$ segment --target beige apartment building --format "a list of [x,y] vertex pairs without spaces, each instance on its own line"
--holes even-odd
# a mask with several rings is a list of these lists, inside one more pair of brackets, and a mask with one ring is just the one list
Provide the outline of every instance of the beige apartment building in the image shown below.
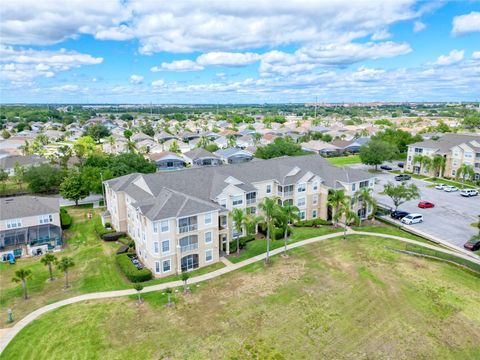
[[445,169],[443,172],[443,177],[455,178],[458,169],[462,164],[466,164],[472,166],[475,172],[475,176],[473,180],[480,180],[480,135],[460,134],[446,134],[437,140],[428,140],[412,144],[408,146],[408,151],[406,165],[406,170],[418,174],[430,176],[438,176],[441,174],[434,174],[432,169],[427,168],[419,163],[415,163],[414,159],[416,155],[420,155],[432,157],[437,155],[445,157]]
[[[329,189],[343,189],[348,196],[353,196],[361,187],[374,187],[374,177],[369,173],[355,169],[334,167],[319,155],[297,157],[285,157],[239,164],[166,171],[153,174],[132,174],[106,181],[105,186],[108,219],[115,229],[127,232],[135,242],[138,256],[157,278],[209,265],[219,261],[221,256],[229,253],[229,243],[236,235],[229,213],[233,208],[240,208],[250,213],[258,213],[258,205],[265,197],[277,197],[279,202],[290,202],[299,208],[302,219],[331,218],[327,203]],[[372,210],[365,212],[361,203],[357,202],[351,205],[365,218]]]

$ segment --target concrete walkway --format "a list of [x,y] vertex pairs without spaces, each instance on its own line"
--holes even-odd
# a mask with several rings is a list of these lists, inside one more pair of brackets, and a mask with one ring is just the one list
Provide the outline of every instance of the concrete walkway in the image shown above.
[[[34,311],[19,321],[11,328],[1,330],[6,330],[0,338],[0,354],[20,331],[26,326],[42,315],[52,310],[68,305],[84,301],[119,297],[137,294],[136,290],[131,289],[124,290],[101,292],[85,294],[59,301],[40,308]],[[266,259],[266,253],[264,253],[237,263],[225,262],[226,267],[204,274],[189,279],[189,284],[194,284],[215,278],[231,272],[251,264]],[[480,260],[475,259],[464,254],[444,249],[431,245],[402,237],[386,234],[356,231],[349,228],[346,235],[362,235],[395,239],[404,242],[418,245],[441,252],[454,255],[476,263],[480,264]],[[338,232],[301,241],[288,245],[288,250],[333,238],[342,237],[344,233]],[[145,293],[164,290],[168,288],[183,286],[183,282],[179,280],[145,287],[141,292]],[[281,247],[270,251],[270,256],[274,256],[283,252],[284,248]]]

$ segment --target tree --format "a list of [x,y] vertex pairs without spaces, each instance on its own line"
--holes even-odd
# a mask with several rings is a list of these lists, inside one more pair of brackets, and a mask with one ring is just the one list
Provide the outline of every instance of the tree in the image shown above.
[[210,142],[207,136],[201,136],[197,144],[197,147],[201,148],[205,148],[204,149],[208,146]]
[[270,237],[273,232],[274,228],[274,222],[278,213],[277,206],[278,208],[277,200],[274,198],[270,198],[266,197],[259,205],[259,210],[262,211],[263,216],[263,220],[265,221],[267,229],[266,230],[266,236],[267,246],[266,253],[265,264],[269,264],[270,242]]
[[334,189],[329,192],[327,201],[328,205],[332,208],[332,218],[333,216],[335,226],[337,226],[339,222],[335,220],[335,216],[339,211],[340,207],[344,201],[346,197],[344,190],[336,190]]
[[358,215],[351,209],[351,203],[350,198],[346,196],[341,202],[339,205],[338,211],[334,216],[335,221],[338,223],[338,222],[343,216],[344,220],[344,229],[343,238],[345,241],[346,237],[347,226],[351,224],[352,223],[359,223],[360,220]]
[[42,264],[49,267],[48,268],[50,277],[50,281],[52,281],[54,280],[52,268],[52,264],[57,264],[57,259],[55,255],[50,253],[46,253],[41,259]]
[[423,141],[422,137],[418,134],[414,136],[409,132],[398,129],[388,128],[383,131],[376,134],[372,136],[371,141],[375,141],[379,140],[390,144],[394,146],[399,153],[406,153],[408,149],[408,145],[413,143]]
[[469,128],[475,128],[480,127],[480,113],[476,112],[472,112],[465,116],[463,123],[464,127]]
[[60,186],[60,194],[65,198],[72,201],[75,201],[75,206],[78,206],[78,201],[88,196],[89,194],[89,190],[84,184],[78,170],[71,170],[68,174],[63,180]]
[[68,161],[69,161],[72,155],[72,151],[71,147],[67,145],[63,145],[58,148],[58,150],[59,156],[58,154],[59,163],[62,167],[62,168],[66,169],[68,165]]
[[295,156],[304,155],[307,153],[301,149],[300,145],[293,142],[290,138],[278,137],[271,144],[261,147],[263,146],[258,147],[255,153],[255,157],[263,159],[267,159],[279,157],[284,156]]
[[68,279],[69,269],[76,265],[75,264],[73,258],[69,257],[62,257],[60,261],[57,264],[57,268],[58,266],[59,270],[64,272],[65,276],[65,288],[67,288],[70,286],[69,283]]
[[389,182],[384,185],[384,189],[382,193],[380,193],[390,197],[395,207],[396,211],[400,205],[407,201],[420,197],[420,192],[418,188],[415,184],[408,184],[404,182],[398,185]]
[[135,283],[133,286],[133,287],[137,292],[138,300],[137,298],[137,303],[139,306],[142,302],[141,296],[141,292],[143,289],[144,288],[142,284],[138,283]]
[[430,166],[434,173],[434,179],[438,176],[442,177],[445,167],[446,161],[444,157],[440,155],[435,155],[431,160],[431,164]]
[[14,178],[17,185],[20,189],[21,191],[22,187],[22,183],[24,178],[25,172],[25,168],[21,166],[19,162],[17,160],[14,165]]
[[187,272],[182,272],[181,277],[181,279],[184,283],[184,293],[188,293],[187,282],[190,277],[190,274]]
[[120,117],[120,119],[125,121],[129,121],[133,120],[133,116],[131,114],[127,113],[123,114]]
[[128,140],[127,143],[127,148],[128,152],[133,154],[134,153],[135,153],[137,149],[136,144],[134,141],[130,140]]
[[167,307],[171,307],[172,305],[171,297],[172,293],[173,292],[171,288],[167,288],[166,287],[165,292],[167,295],[168,300],[167,301]]
[[284,228],[284,256],[287,257],[287,247],[288,229],[290,224],[300,219],[300,210],[295,206],[288,203],[284,203],[279,209],[279,213],[278,220],[282,228]]
[[5,129],[3,129],[2,132],[2,137],[5,139],[7,139],[11,137],[11,135],[9,131]]
[[92,137],[88,136],[82,136],[77,140],[73,146],[73,149],[77,157],[81,159],[87,157],[95,152],[96,146],[95,141]]
[[173,140],[170,146],[169,151],[175,153],[180,153],[180,149],[178,144],[176,140]]
[[15,275],[12,279],[12,281],[17,283],[21,282],[23,290],[23,297],[26,301],[28,299],[27,282],[27,280],[31,278],[33,272],[29,269],[19,269],[15,271]]
[[455,176],[457,180],[460,178],[462,179],[462,188],[463,190],[465,180],[469,179],[473,179],[475,175],[475,171],[473,167],[473,166],[466,164],[462,164],[457,170],[456,174]]
[[232,212],[231,212],[233,223],[234,221],[234,227],[236,231],[236,238],[237,252],[237,256],[241,255],[240,254],[240,241],[239,243],[240,234],[244,225],[245,218],[245,214],[243,210],[243,209],[238,208],[234,208]]
[[3,190],[5,191],[6,187],[6,181],[7,181],[9,176],[5,169],[4,169],[0,167],[0,182],[1,182],[3,186]]
[[150,123],[147,123],[147,124],[140,126],[140,131],[145,134],[153,137],[155,135],[155,131]]
[[237,139],[236,139],[235,135],[227,135],[227,146],[230,147],[236,147],[237,143]]
[[372,140],[369,142],[361,146],[359,151],[359,155],[361,160],[363,164],[370,165],[374,166],[375,170],[377,170],[377,166],[382,164],[384,161],[391,160],[397,156],[397,150],[394,145],[384,141],[378,140]]
[[24,178],[28,185],[31,190],[36,193],[46,193],[51,192],[57,189],[60,185],[62,181],[64,174],[60,169],[51,165],[47,164],[42,164],[30,167],[25,171]]
[[[354,198],[357,201],[362,202],[362,207],[364,210],[366,215],[368,211],[369,206],[370,207],[372,208],[372,213],[375,214],[377,206],[377,202],[373,195],[373,190],[368,187],[364,187],[360,189],[355,193]],[[359,224],[361,227],[361,218],[359,218]]]
[[423,155],[415,155],[413,158],[413,162],[414,164],[418,164],[420,165],[420,169],[425,169],[428,171],[430,170],[432,162],[432,160],[429,156]]
[[127,129],[125,130],[124,130],[123,134],[126,139],[129,140],[130,140],[130,139],[133,134],[133,132],[131,130]]

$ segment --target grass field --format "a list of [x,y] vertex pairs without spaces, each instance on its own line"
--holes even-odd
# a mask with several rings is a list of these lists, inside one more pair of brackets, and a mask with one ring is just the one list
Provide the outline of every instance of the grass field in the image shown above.
[[344,166],[361,163],[361,161],[359,155],[352,155],[348,156],[335,157],[325,158],[333,165],[341,167]]
[[175,307],[165,308],[166,295],[158,292],[144,295],[145,303],[137,306],[133,297],[86,302],[61,308],[45,315],[21,331],[2,355],[1,359],[170,359],[457,359],[480,359],[480,278],[449,264],[400,254],[386,249],[385,245],[394,247],[400,244],[392,240],[355,236],[346,240],[334,239],[292,250],[289,258],[274,257],[271,266],[266,267],[260,262],[195,287],[189,295],[178,293],[174,296]]

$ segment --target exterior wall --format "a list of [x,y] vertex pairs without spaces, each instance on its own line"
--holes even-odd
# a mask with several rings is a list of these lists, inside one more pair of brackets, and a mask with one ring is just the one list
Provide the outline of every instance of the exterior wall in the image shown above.
[[[39,219],[40,215],[36,216],[33,216],[20,218],[22,225],[21,227],[17,228],[18,229],[26,228],[39,225],[43,225],[44,224],[40,224]],[[53,221],[49,224],[55,225],[59,227],[61,226],[59,212],[55,213],[51,213],[41,214],[44,215],[52,215],[52,216]],[[10,230],[12,229],[7,229],[6,222],[7,220],[3,220],[1,221],[0,222],[0,231],[6,230]],[[18,219],[16,218],[11,218],[14,219]]]

